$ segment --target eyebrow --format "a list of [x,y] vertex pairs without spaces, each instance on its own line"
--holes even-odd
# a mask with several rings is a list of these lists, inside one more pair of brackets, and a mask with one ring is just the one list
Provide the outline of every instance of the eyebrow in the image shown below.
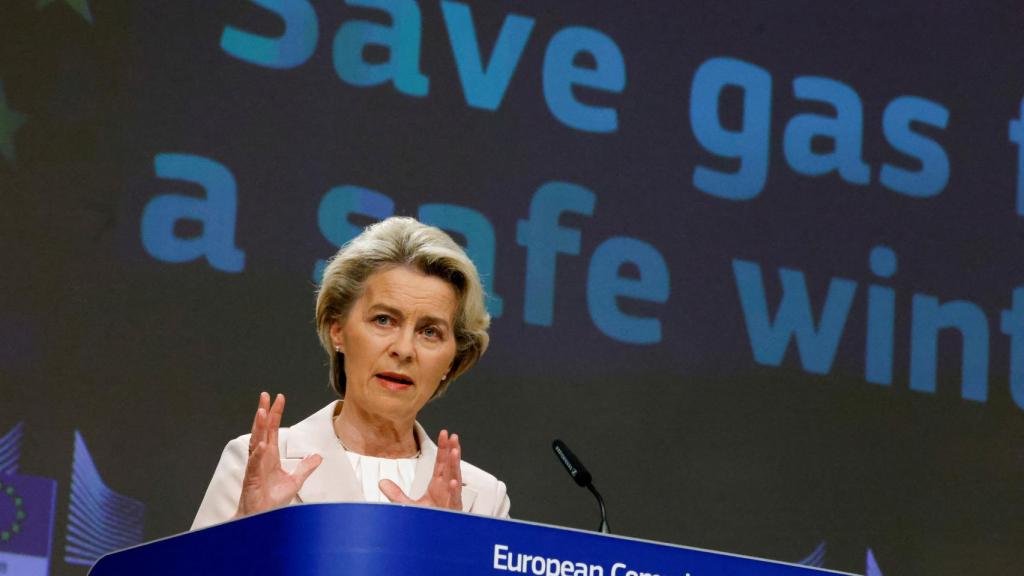
[[[384,312],[399,318],[405,318],[405,314],[395,307],[382,303],[375,303],[368,308],[369,311],[379,311]],[[446,328],[450,328],[450,322],[446,319],[430,315],[426,315],[421,318],[421,322],[437,324],[444,326]]]

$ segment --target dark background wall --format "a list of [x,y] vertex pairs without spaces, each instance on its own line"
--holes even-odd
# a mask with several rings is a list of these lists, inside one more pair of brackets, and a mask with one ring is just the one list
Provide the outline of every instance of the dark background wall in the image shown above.
[[[429,431],[448,426],[464,437],[466,458],[508,482],[516,519],[585,528],[597,526],[595,506],[561,471],[548,446],[555,436],[566,440],[591,469],[619,534],[797,562],[825,541],[825,567],[864,573],[868,548],[887,574],[1007,574],[1019,571],[1024,460],[1024,293],[1016,312],[1011,295],[1024,284],[1020,125],[1024,62],[1019,35],[1024,18],[1017,3],[919,2],[472,2],[468,4],[423,1],[394,16],[366,1],[138,2],[66,0],[46,4],[7,0],[0,9],[0,267],[0,435],[19,430],[17,474],[56,480],[51,559],[53,574],[85,573],[66,561],[75,536],[73,462],[76,430],[108,489],[138,502],[127,530],[149,540],[188,529],[224,442],[247,431],[260,389],[288,394],[287,422],[296,422],[332,399],[312,323],[315,264],[391,200],[394,213],[425,217],[423,205],[448,205],[439,221],[470,247],[500,300],[486,357],[421,417]],[[464,94],[473,81],[470,21],[486,64],[501,32],[506,43],[490,81],[515,64],[500,101]],[[360,42],[359,26],[395,31],[390,46],[345,52],[336,36]],[[375,64],[382,78],[351,81]],[[11,520],[12,505],[0,500],[0,520]]]

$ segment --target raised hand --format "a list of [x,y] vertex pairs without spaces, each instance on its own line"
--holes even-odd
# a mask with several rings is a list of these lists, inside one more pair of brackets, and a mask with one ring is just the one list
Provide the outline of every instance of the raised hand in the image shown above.
[[309,455],[300,462],[293,473],[289,473],[282,468],[279,454],[278,433],[285,404],[285,397],[281,394],[277,395],[271,406],[269,393],[262,392],[252,426],[248,459],[242,483],[242,489],[236,517],[244,516],[269,510],[286,505],[293,499],[307,478],[322,463],[322,457],[317,454]]
[[432,476],[426,492],[419,500],[413,500],[394,482],[386,479],[380,481],[379,486],[383,494],[392,502],[462,511],[461,447],[456,433],[449,436],[447,430],[442,430],[439,435],[437,445],[438,449]]

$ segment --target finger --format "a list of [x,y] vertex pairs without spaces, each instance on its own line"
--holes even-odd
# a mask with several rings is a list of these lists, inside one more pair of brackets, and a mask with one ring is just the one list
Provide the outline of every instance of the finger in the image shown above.
[[458,446],[458,439],[457,435],[453,434],[449,437],[448,446],[448,454],[446,459],[443,479],[446,487],[457,477],[460,457]]
[[459,453],[457,449],[451,449],[449,456],[448,463],[446,467],[446,475],[444,479],[446,495],[447,497],[445,507],[449,509],[461,509],[461,503],[457,503],[461,498],[461,484],[457,477],[457,473],[459,466]]
[[257,444],[262,440],[261,427],[261,411],[265,412],[269,406],[269,395],[265,392],[261,392],[257,410],[255,414],[251,430],[250,438],[249,453],[251,454],[255,449]]
[[449,484],[449,509],[459,511],[461,511],[463,507],[461,498],[462,486],[459,482],[453,479]]
[[[258,403],[257,410],[257,414],[260,408],[264,407],[264,399],[267,394],[265,392],[261,392],[260,397]],[[251,431],[254,433],[256,428],[257,421],[254,415],[254,418]]]
[[283,413],[285,402],[285,398],[283,394],[277,394],[273,404],[270,409],[268,421],[268,430],[267,441],[270,446],[276,447],[278,444],[278,433]]
[[250,457],[254,454],[259,444],[265,443],[266,433],[266,423],[267,415],[265,409],[259,408],[256,413],[254,429],[250,438]]
[[323,460],[319,454],[313,454],[304,458],[299,464],[292,475],[300,488],[311,474],[316,470]]
[[253,484],[258,484],[261,478],[260,469],[262,457],[266,447],[266,443],[260,442],[254,448],[247,461],[243,481],[243,487]]
[[258,494],[263,480],[259,469],[264,443],[258,443],[253,449],[248,459],[242,481],[241,490],[236,515],[240,517],[250,514],[255,511],[252,506],[259,506],[253,502],[260,500]]
[[449,442],[447,430],[443,430],[439,433],[438,440],[438,448],[435,460],[434,473],[434,478],[444,478],[449,449]]
[[452,434],[449,441],[450,451],[448,467],[451,471],[451,477],[448,482],[449,488],[449,509],[462,511],[462,503],[461,494],[463,486],[461,472],[461,444],[458,435]]
[[438,440],[438,454],[446,454],[449,447],[449,436],[447,430],[443,430],[439,433]]
[[453,434],[450,441],[451,449],[453,456],[450,457],[450,465],[453,470],[453,478],[458,481],[460,487],[464,485],[461,474],[461,454],[462,452],[460,440],[458,436]]
[[391,503],[410,504],[415,504],[415,502],[406,495],[399,486],[392,481],[387,479],[382,479],[378,485],[381,491],[388,499]]

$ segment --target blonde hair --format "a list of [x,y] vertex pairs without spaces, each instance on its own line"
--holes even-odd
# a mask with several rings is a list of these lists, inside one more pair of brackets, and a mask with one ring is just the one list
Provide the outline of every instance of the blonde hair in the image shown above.
[[408,217],[391,217],[368,227],[359,235],[341,247],[325,268],[317,295],[315,320],[319,339],[330,360],[330,384],[342,398],[345,394],[345,384],[343,354],[335,351],[331,338],[331,326],[336,322],[344,322],[353,304],[364,292],[367,279],[376,273],[398,266],[410,266],[426,274],[441,278],[454,287],[458,301],[454,327],[456,354],[450,370],[435,392],[434,397],[442,395],[450,384],[477,362],[488,346],[490,318],[485,306],[484,293],[477,270],[462,248],[444,231]]

